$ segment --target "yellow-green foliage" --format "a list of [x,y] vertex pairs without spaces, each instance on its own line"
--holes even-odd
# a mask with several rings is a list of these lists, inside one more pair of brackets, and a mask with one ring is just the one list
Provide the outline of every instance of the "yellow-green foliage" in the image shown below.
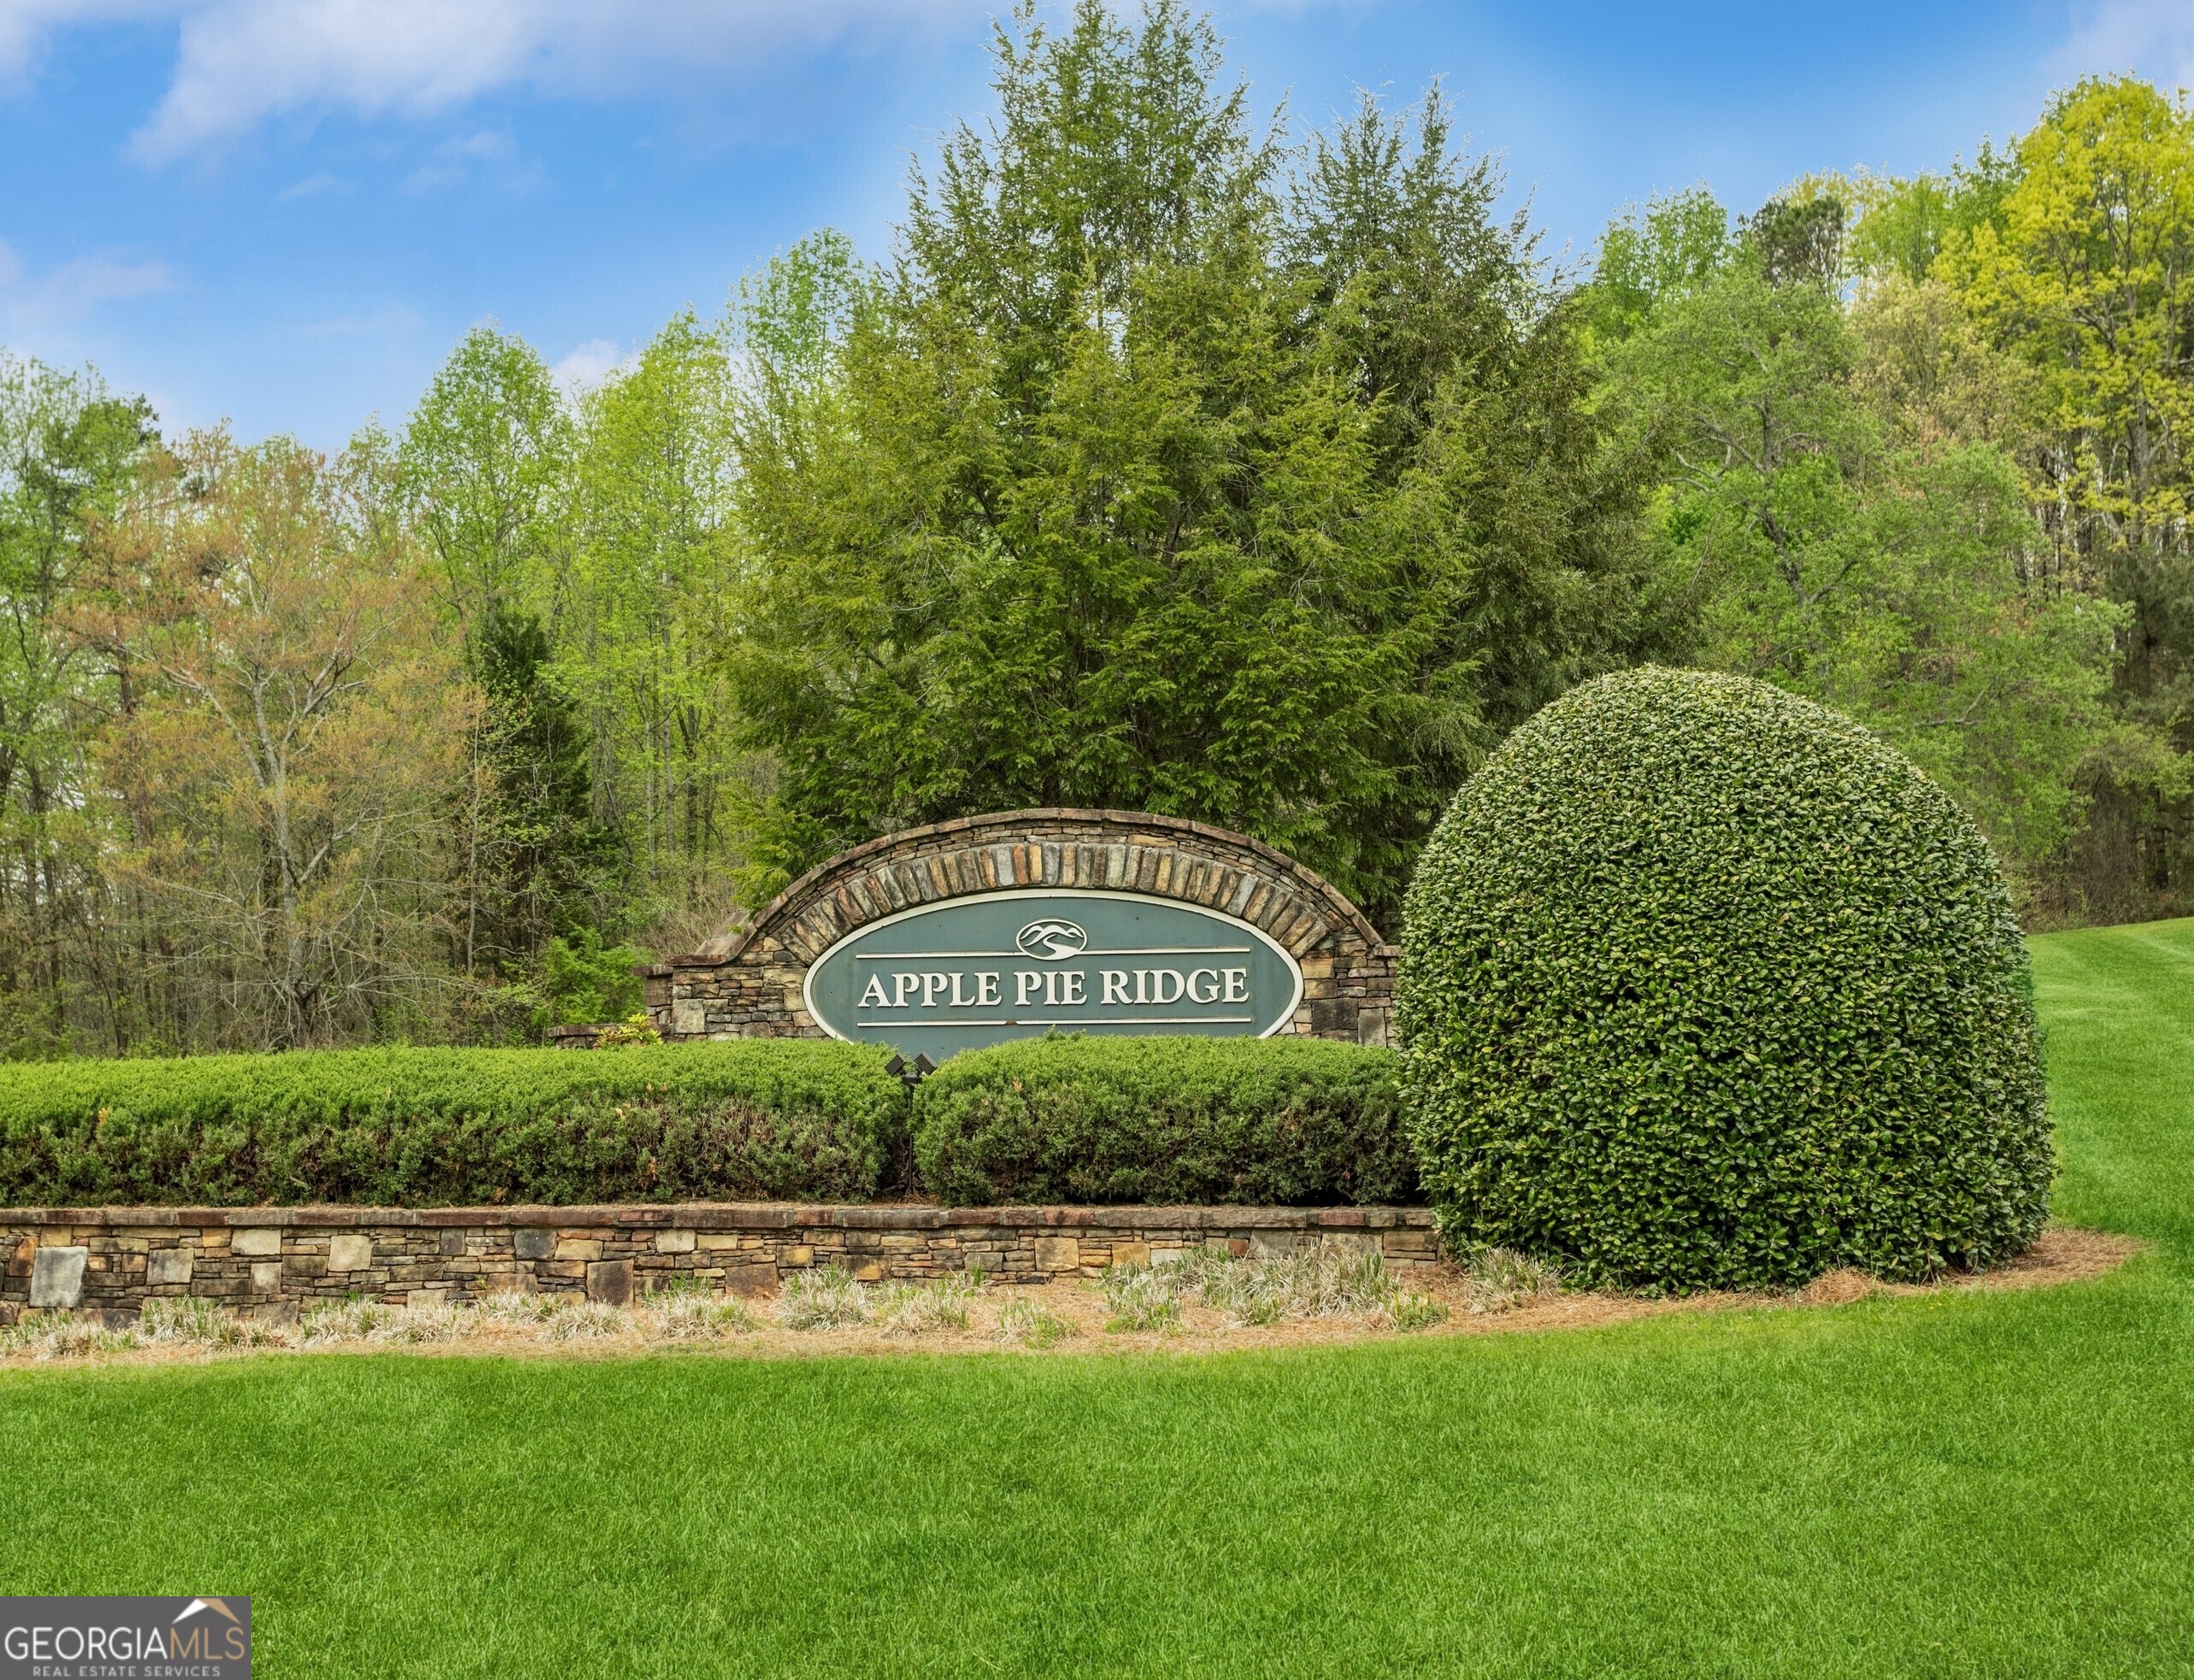
[[1461,792],[1427,850],[1409,896],[1397,1006],[1420,1170],[1453,1238],[1557,1258],[1572,1281],[1677,1289],[1792,1285],[1843,1265],[1900,1278],[1995,1261],[2029,1243],[2044,1223],[2052,1160],[2027,964],[1998,868],[1969,820],[1909,762],[1846,719],[1751,679],[1644,668],[1580,687],[1517,731]]

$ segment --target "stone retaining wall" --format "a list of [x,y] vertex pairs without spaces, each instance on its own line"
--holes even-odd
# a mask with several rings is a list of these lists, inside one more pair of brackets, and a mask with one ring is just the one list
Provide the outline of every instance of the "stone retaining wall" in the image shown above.
[[0,1209],[0,1323],[30,1307],[79,1307],[128,1318],[153,1296],[207,1296],[237,1309],[284,1315],[315,1300],[363,1296],[409,1305],[468,1301],[496,1291],[562,1291],[622,1305],[658,1281],[694,1276],[738,1294],[767,1294],[790,1272],[837,1261],[863,1280],[919,1279],[979,1266],[992,1279],[1017,1283],[1096,1274],[1109,1263],[1138,1263],[1181,1248],[1219,1244],[1235,1253],[1313,1245],[1380,1254],[1397,1270],[1431,1264],[1438,1255],[1432,1216],[1424,1208],[1081,1207],[948,1208],[906,1205],[682,1204],[509,1208],[367,1209],[340,1207]]

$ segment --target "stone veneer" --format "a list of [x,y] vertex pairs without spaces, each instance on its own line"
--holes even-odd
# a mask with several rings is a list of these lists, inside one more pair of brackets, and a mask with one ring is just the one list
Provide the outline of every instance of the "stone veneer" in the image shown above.
[[151,1296],[203,1296],[262,1313],[285,1313],[313,1301],[363,1296],[411,1305],[463,1301],[501,1290],[560,1291],[622,1305],[659,1280],[695,1276],[736,1294],[767,1294],[790,1272],[837,1261],[863,1280],[917,1279],[978,1266],[996,1280],[1020,1283],[1095,1274],[1108,1264],[1145,1262],[1166,1251],[1211,1243],[1235,1253],[1311,1244],[1381,1254],[1397,1270],[1431,1264],[1438,1258],[1437,1232],[1428,1210],[1378,1207],[1306,1208],[1100,1207],[955,1207],[905,1205],[687,1204],[548,1207],[401,1209],[334,1207],[0,1209],[0,1323],[33,1306],[78,1307],[126,1318]]
[[[1133,891],[1222,910],[1260,927],[1294,954],[1304,973],[1304,996],[1286,1031],[1383,1046],[1387,1041],[1396,953],[1358,908],[1316,873],[1251,837],[1174,817],[1106,810],[1040,808],[966,818],[884,837],[843,854],[794,882],[753,919],[708,942],[700,951],[641,970],[649,1016],[666,1041],[688,1041],[758,1036],[825,1037],[803,1005],[802,986],[808,967],[837,941],[866,924],[919,905],[1005,890],[1047,885]],[[598,1028],[556,1034],[556,1041],[583,1048]]]

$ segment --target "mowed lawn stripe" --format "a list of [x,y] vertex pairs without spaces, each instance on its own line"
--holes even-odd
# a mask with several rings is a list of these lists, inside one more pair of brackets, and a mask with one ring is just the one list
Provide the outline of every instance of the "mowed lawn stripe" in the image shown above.
[[2067,1221],[2105,1225],[2168,1241],[2179,1261],[2194,1264],[2194,919],[2057,934],[2032,940],[2038,1006],[2043,1017],[2061,1163],[2056,1213]]
[[175,1368],[0,1372],[0,1587],[9,1591],[251,1591],[266,1674],[862,1674],[2135,1675],[2188,1672],[2194,1508],[2194,1145],[2183,1072],[2194,983],[2194,922],[2036,940],[2071,1214],[2151,1237],[2157,1248],[2114,1277],[2053,1289],[1656,1319],[1606,1329],[1215,1356],[760,1361],[681,1355],[597,1361],[288,1355]]

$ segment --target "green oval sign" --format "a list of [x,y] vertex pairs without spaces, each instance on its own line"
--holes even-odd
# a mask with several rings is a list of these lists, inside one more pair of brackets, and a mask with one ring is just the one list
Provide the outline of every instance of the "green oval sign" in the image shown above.
[[1289,1022],[1303,996],[1303,972],[1291,954],[1263,931],[1232,916],[1193,905],[1125,892],[1043,889],[1003,891],[922,906],[869,924],[831,947],[809,967],[803,987],[808,1013],[834,1037],[888,1043],[910,1055],[925,1052],[938,1061],[956,1051],[1058,1030],[1101,1034],[1267,1036]]

